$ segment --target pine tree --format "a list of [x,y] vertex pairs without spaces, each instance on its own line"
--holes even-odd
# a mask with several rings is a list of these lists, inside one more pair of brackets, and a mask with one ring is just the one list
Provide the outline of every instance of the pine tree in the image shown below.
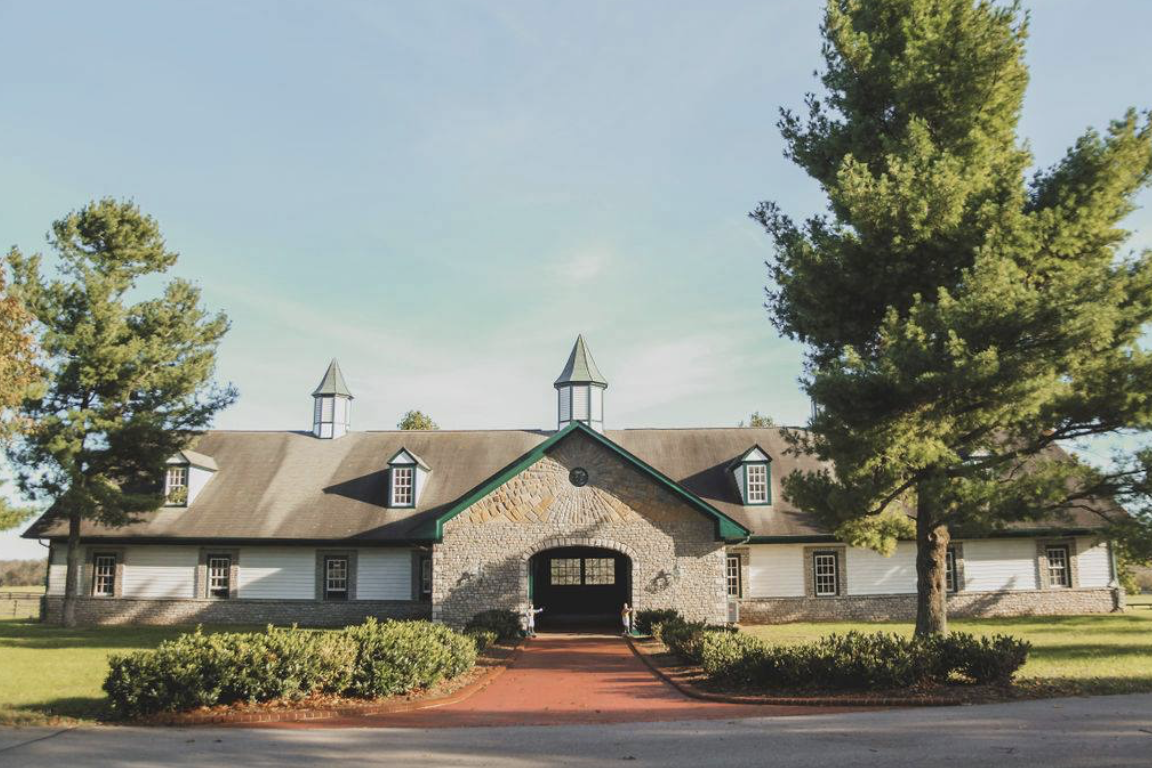
[[1139,496],[1150,458],[1137,454],[1101,471],[1065,455],[1060,443],[1087,436],[1147,429],[1152,423],[1152,359],[1136,343],[1152,315],[1152,259],[1119,251],[1127,235],[1118,225],[1152,175],[1152,136],[1148,121],[1131,111],[1101,135],[1089,130],[1054,167],[1025,178],[1033,159],[1016,134],[1028,74],[1023,57],[1028,22],[1016,4],[1006,7],[980,0],[828,0],[822,29],[825,97],[809,96],[805,118],[784,110],[780,124],[790,157],[820,183],[828,196],[828,212],[798,225],[769,202],[752,213],[776,243],[767,302],[779,331],[807,345],[805,387],[819,408],[807,431],[791,439],[830,462],[835,471],[795,475],[785,485],[793,500],[828,523],[848,542],[890,553],[897,538],[915,535],[917,547],[918,634],[946,632],[945,559],[951,532],[988,533],[1014,521],[1042,519],[1113,493]]
[[58,276],[49,280],[41,274],[41,255],[28,257],[15,249],[8,255],[16,289],[35,318],[48,377],[46,392],[24,400],[20,412],[35,426],[15,443],[10,452],[23,492],[52,504],[49,513],[69,521],[64,624],[74,625],[82,522],[87,521],[117,527],[162,504],[162,476],[167,458],[190,443],[218,411],[235,400],[235,390],[213,385],[216,349],[229,324],[224,314],[208,316],[200,304],[200,290],[183,279],[170,280],[156,297],[129,303],[129,293],[143,290],[140,280],[164,273],[175,264],[178,255],[167,248],[155,220],[141,213],[133,203],[102,199],[54,223],[48,240],[58,258]]

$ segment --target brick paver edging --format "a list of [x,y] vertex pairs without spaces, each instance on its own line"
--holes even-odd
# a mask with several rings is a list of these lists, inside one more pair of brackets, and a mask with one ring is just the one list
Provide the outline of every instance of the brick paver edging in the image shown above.
[[692,683],[686,675],[667,670],[651,658],[651,654],[637,645],[633,637],[627,637],[627,642],[632,650],[650,670],[681,693],[695,699],[720,703],[797,706],[876,707],[926,707],[959,706],[962,702],[942,697],[906,698],[891,698],[865,697],[849,695],[837,696],[788,697],[784,696],[721,694],[703,690]]
[[201,725],[238,725],[306,721],[390,714],[440,707],[461,702],[484,689],[518,659],[524,644],[520,643],[500,662],[491,666],[474,681],[444,696],[406,701],[391,701],[373,705],[260,711],[244,711],[199,713],[195,712],[158,715],[130,721],[124,724],[178,726]]

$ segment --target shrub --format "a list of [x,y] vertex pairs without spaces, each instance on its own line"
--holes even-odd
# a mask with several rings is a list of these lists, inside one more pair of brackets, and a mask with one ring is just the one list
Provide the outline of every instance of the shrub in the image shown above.
[[103,685],[113,708],[122,715],[135,716],[164,711],[180,711],[211,705],[299,698],[318,693],[370,696],[383,696],[402,693],[459,675],[475,664],[476,642],[443,626],[423,621],[378,623],[370,618],[364,625],[336,632],[268,628],[265,632],[204,634],[198,630],[161,643],[155,650],[110,657],[110,671]]
[[465,632],[472,630],[490,630],[496,633],[499,640],[508,641],[520,637],[521,633],[520,617],[516,612],[506,609],[490,609],[477,614],[465,625]]
[[682,619],[676,619],[658,624],[659,640],[665,644],[671,652],[692,663],[701,663],[702,657],[703,642],[706,636],[714,634],[731,634],[736,632],[735,628],[720,626],[711,626],[701,622],[687,622]]
[[[890,690],[928,684],[943,684],[955,674],[975,683],[1007,682],[1026,660],[1030,644],[1005,636],[982,639],[963,634],[940,638],[904,638],[895,634],[850,632],[843,635],[830,635],[808,644],[789,646],[772,646],[751,636],[703,632],[699,640],[699,659],[707,675],[719,680],[769,689],[791,689]],[[677,642],[691,646],[693,639],[684,640],[677,636]]]
[[947,659],[952,670],[978,684],[1001,684],[1010,682],[1015,674],[1026,661],[1032,645],[1028,642],[1006,635],[976,638],[969,634],[959,633],[939,639],[943,656]]
[[443,679],[452,678],[471,668],[476,660],[476,642],[442,625],[424,621],[387,621],[380,623],[370,618],[364,624],[344,630],[356,641],[357,653],[349,693],[363,697],[382,697],[396,695],[420,688],[427,688]]
[[684,622],[680,613],[674,609],[645,609],[636,612],[634,618],[634,628],[638,633],[646,635],[654,633],[654,625],[674,621]]
[[498,641],[499,637],[495,631],[488,629],[471,628],[465,630],[464,634],[472,639],[476,646],[477,651],[483,651]]

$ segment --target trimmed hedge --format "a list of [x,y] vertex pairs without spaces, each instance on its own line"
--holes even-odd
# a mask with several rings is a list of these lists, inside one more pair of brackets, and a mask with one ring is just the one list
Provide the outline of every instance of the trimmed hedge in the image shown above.
[[110,671],[103,686],[115,711],[130,717],[165,711],[180,711],[221,704],[301,698],[319,693],[369,697],[394,695],[429,686],[467,671],[476,663],[476,642],[439,624],[423,621],[388,621],[381,624],[371,618],[362,625],[332,632],[269,628],[265,632],[204,634],[200,629],[162,643],[154,650],[110,657]]
[[465,626],[465,633],[474,630],[490,630],[496,633],[499,640],[504,641],[514,640],[521,636],[522,630],[520,616],[514,611],[507,609],[489,609],[476,614]]
[[698,664],[702,663],[703,643],[706,636],[715,635],[730,635],[738,631],[733,627],[710,625],[701,622],[687,622],[677,616],[674,619],[656,624],[653,629],[653,633],[657,640],[664,643],[675,654],[688,661]]
[[634,628],[636,632],[645,635],[653,634],[654,625],[658,624],[684,620],[678,611],[674,609],[645,609],[636,612],[634,618]]
[[973,683],[1007,683],[1025,662],[1031,647],[1029,643],[1004,635],[981,639],[960,632],[946,637],[906,638],[894,634],[849,632],[843,635],[830,635],[812,643],[788,646],[774,646],[747,634],[725,634],[708,632],[701,634],[699,660],[709,678],[765,689],[886,690],[926,685],[940,685],[956,678]]

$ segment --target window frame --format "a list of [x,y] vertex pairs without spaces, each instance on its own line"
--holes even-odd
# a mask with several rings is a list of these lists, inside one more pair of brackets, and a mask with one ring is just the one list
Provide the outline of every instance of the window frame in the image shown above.
[[[741,599],[743,595],[743,579],[742,574],[743,560],[740,554],[736,553],[726,553],[725,568],[725,575],[726,595],[729,600],[736,599]],[[733,591],[733,586],[735,586],[735,594]]]
[[959,576],[957,568],[957,562],[958,556],[954,547],[949,546],[946,551],[945,576],[945,592],[949,594],[954,594],[959,591]]
[[[581,564],[582,586],[613,586],[617,584],[616,571],[616,557],[582,557]],[[610,581],[604,579],[608,576],[612,577]],[[591,580],[591,576],[595,576],[596,580]],[[589,567],[590,563],[593,567],[590,571]],[[608,564],[605,568],[604,563]]]
[[[165,506],[187,506],[190,481],[190,464],[169,464],[166,468],[164,490]],[[181,474],[183,482],[179,484],[172,483],[173,473]],[[173,493],[183,490],[183,499],[172,499]]]
[[[205,556],[205,595],[207,599],[220,600],[231,599],[235,593],[234,584],[234,558],[230,553],[220,552],[208,552]],[[226,565],[223,586],[217,586],[214,582],[215,577],[214,572],[214,561],[223,561]],[[225,594],[218,594],[221,590]]]
[[[766,461],[743,462],[743,482],[744,502],[745,506],[767,506],[772,504],[771,475],[770,462]],[[751,472],[753,468],[759,469],[763,467],[763,499],[752,499],[752,483]]]
[[[345,554],[325,554],[323,558],[323,572],[321,577],[323,582],[323,599],[327,601],[347,601],[351,599],[351,570],[352,562],[350,557]],[[333,583],[332,566],[337,563],[343,563],[343,589],[333,589]]]
[[419,555],[418,564],[418,596],[422,599],[430,599],[433,591],[434,569],[432,555]]
[[[1044,545],[1044,554],[1047,586],[1051,589],[1073,589],[1072,556],[1072,550],[1070,545],[1061,543],[1049,543]],[[1059,568],[1060,582],[1053,579],[1054,571],[1052,553],[1060,551],[1063,561]]]
[[[100,551],[94,551],[91,558],[92,574],[90,589],[90,595],[95,598],[105,599],[118,597],[120,593],[121,581],[121,557],[118,552]],[[101,560],[111,560],[111,573],[106,575],[109,580],[108,584],[109,590],[105,592],[99,589],[100,582],[102,577],[101,570]]]
[[[835,550],[818,550],[813,552],[811,558],[812,580],[812,595],[817,598],[841,597],[840,553]],[[831,564],[832,592],[821,592],[821,576],[826,578],[829,574],[820,574],[821,561],[829,557]]]
[[[389,506],[393,508],[414,508],[416,500],[416,482],[417,468],[415,464],[395,464],[390,466],[389,491]],[[409,499],[405,502],[399,501],[397,491],[401,489],[406,490]],[[408,476],[408,485],[401,487],[399,480],[401,471]]]

